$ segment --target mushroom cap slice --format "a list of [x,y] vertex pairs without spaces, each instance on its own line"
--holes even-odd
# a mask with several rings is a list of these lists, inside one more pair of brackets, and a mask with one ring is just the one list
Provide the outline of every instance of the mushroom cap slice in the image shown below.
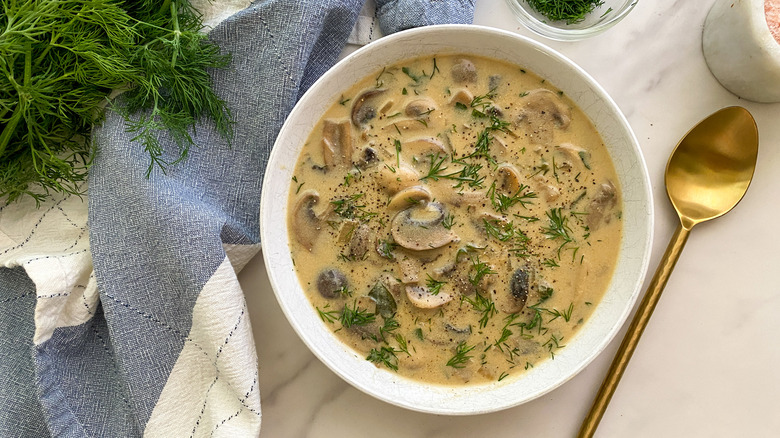
[[383,89],[373,89],[365,92],[358,96],[353,103],[351,114],[351,121],[356,127],[360,127],[376,117],[379,111],[379,106],[376,101],[378,97],[384,94],[387,90]]
[[497,167],[497,173],[501,178],[501,187],[505,192],[513,194],[518,192],[523,185],[521,182],[521,177],[520,173],[515,166],[509,163],[503,163]]
[[591,230],[596,230],[603,224],[608,224],[611,219],[610,212],[616,207],[618,199],[617,189],[611,181],[608,181],[600,185],[596,194],[590,202],[587,208],[588,217],[587,218],[587,224]]
[[429,114],[433,111],[439,109],[437,104],[432,98],[424,97],[413,100],[406,105],[405,110],[405,114],[410,117],[417,118],[427,118]]
[[524,104],[516,120],[516,124],[525,128],[531,141],[534,143],[544,145],[549,144],[553,139],[553,133],[555,129],[567,129],[571,121],[571,110],[558,95],[547,89],[538,89],[529,93],[522,101]]
[[410,157],[417,157],[418,161],[422,161],[432,155],[434,156],[438,155],[443,156],[448,154],[449,150],[442,141],[434,137],[426,137],[409,141],[403,143],[401,151],[406,159]]
[[436,249],[459,240],[458,236],[452,231],[443,226],[442,222],[446,215],[446,210],[442,204],[435,202],[428,202],[412,206],[396,214],[391,223],[391,233],[396,243],[405,248],[418,251]]
[[396,167],[385,165],[375,174],[375,178],[379,187],[383,188],[388,193],[392,195],[405,188],[416,185],[418,183],[420,176],[416,170],[402,161],[400,166]]
[[461,88],[454,92],[449,102],[452,106],[458,103],[468,107],[474,99],[474,95],[469,90],[465,88]]
[[477,74],[476,67],[471,60],[461,58],[463,59],[458,59],[451,69],[451,75],[453,80],[458,83],[476,82],[477,78]]
[[427,287],[416,285],[409,285],[405,288],[407,297],[414,306],[423,309],[431,309],[439,307],[453,300],[453,296],[446,292],[441,291],[434,296]]
[[483,206],[489,204],[489,198],[487,190],[465,190],[461,192],[452,191],[452,193],[446,194],[448,202],[454,206],[459,207],[464,204],[468,206]]
[[350,165],[352,162],[352,152],[353,154],[351,126],[348,121],[344,121],[338,122],[326,119],[323,123],[322,137],[323,157],[325,165],[329,167],[343,164]]
[[319,235],[322,228],[322,221],[313,209],[319,202],[320,197],[317,191],[313,190],[305,190],[300,196],[295,205],[292,217],[292,229],[295,239],[307,250],[311,251],[315,241]]
[[341,271],[336,268],[326,268],[318,274],[316,283],[317,289],[322,296],[329,299],[332,299],[340,296],[343,290],[349,286],[349,282],[345,275]]
[[401,190],[392,197],[387,207],[390,210],[398,210],[408,208],[409,206],[417,204],[424,201],[429,201],[433,198],[431,192],[423,186],[412,186]]
[[500,310],[507,313],[517,313],[523,310],[527,301],[529,290],[529,285],[530,281],[528,271],[518,267],[512,274],[509,282],[509,286],[508,290],[494,292],[496,295],[495,300]]

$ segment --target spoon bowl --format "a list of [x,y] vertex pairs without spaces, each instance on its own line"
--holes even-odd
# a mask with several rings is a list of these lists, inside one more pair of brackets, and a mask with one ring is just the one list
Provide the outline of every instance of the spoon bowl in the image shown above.
[[739,107],[727,107],[712,114],[689,131],[678,144],[667,163],[665,181],[668,196],[680,219],[679,224],[640,304],[588,414],[584,420],[578,436],[582,438],[592,437],[623,374],[686,242],[691,229],[698,223],[722,216],[735,207],[745,194],[753,177],[758,151],[758,133],[755,121],[746,109]]
[[749,112],[741,107],[729,107],[716,112],[691,129],[678,144],[668,162],[665,175],[665,183],[670,201],[680,216],[682,223],[690,228],[695,224],[721,216],[731,210],[743,197],[751,181],[756,164],[758,149],[758,135],[755,122]]

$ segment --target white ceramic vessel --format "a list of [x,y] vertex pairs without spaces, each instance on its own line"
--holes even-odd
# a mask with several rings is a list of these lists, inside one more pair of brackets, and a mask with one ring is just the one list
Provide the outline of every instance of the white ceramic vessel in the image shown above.
[[[650,255],[653,225],[653,203],[647,170],[636,139],[626,120],[612,99],[588,74],[563,56],[541,44],[513,33],[490,28],[468,25],[444,25],[414,29],[385,37],[353,53],[331,69],[307,91],[292,111],[281,130],[270,157],[263,184],[261,207],[261,235],[264,259],[272,286],[283,311],[293,328],[316,356],[334,372],[357,388],[377,398],[402,407],[423,412],[452,415],[476,414],[500,410],[529,401],[561,385],[580,371],[598,355],[615,335],[629,314],[644,279]],[[378,368],[338,340],[319,318],[302,290],[295,272],[288,245],[287,203],[294,166],[304,142],[326,108],[356,82],[367,75],[374,75],[383,67],[412,57],[455,53],[490,57],[514,63],[538,74],[568,95],[588,116],[601,134],[614,161],[623,195],[624,234],[618,266],[603,300],[582,328],[552,360],[545,361],[524,374],[486,385],[447,387],[411,381],[383,368]]]
[[770,32],[765,13],[765,0],[718,0],[712,7],[705,21],[702,39],[703,54],[711,72],[725,88],[740,97],[757,102],[780,102],[780,44]]

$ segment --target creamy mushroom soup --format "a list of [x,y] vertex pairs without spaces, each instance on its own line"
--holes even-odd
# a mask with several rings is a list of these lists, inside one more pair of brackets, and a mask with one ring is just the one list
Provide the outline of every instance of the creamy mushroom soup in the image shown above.
[[495,381],[511,378],[543,360],[552,360],[584,323],[607,288],[618,256],[621,233],[621,199],[616,174],[602,140],[584,113],[554,85],[518,66],[479,57],[440,56],[415,59],[381,69],[355,86],[334,102],[309,136],[295,167],[289,198],[289,224],[292,255],[299,279],[325,326],[368,361],[409,378],[449,385]]

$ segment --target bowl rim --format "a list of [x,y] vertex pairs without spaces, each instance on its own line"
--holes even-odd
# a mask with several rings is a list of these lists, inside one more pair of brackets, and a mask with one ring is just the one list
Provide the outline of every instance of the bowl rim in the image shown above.
[[[319,78],[303,95],[288,116],[280,130],[269,156],[263,180],[260,208],[260,230],[263,259],[268,273],[268,278],[278,302],[286,318],[298,336],[315,356],[338,376],[357,389],[378,399],[394,405],[419,412],[449,415],[469,415],[487,413],[509,408],[530,401],[555,389],[575,376],[598,356],[609,344],[624,324],[634,305],[641,288],[649,263],[653,235],[654,209],[648,170],[636,136],[624,115],[612,98],[586,71],[563,55],[546,45],[516,33],[490,27],[474,25],[447,24],[415,28],[392,34],[359,49],[345,57]],[[455,409],[445,406],[421,406],[414,403],[400,402],[387,394],[367,387],[367,383],[358,380],[325,357],[316,340],[312,336],[331,339],[323,342],[335,344],[352,351],[332,334],[307,334],[288,305],[280,281],[283,275],[272,268],[279,262],[264,243],[272,240],[273,234],[279,232],[264,225],[267,218],[282,216],[283,227],[286,231],[286,197],[282,208],[285,214],[280,216],[279,199],[272,197],[266,189],[274,178],[275,169],[271,167],[278,162],[286,132],[300,128],[295,125],[297,117],[310,117],[306,103],[319,93],[319,84],[335,77],[357,58],[366,57],[399,40],[412,37],[423,37],[441,32],[472,32],[482,34],[487,38],[497,37],[513,39],[518,43],[552,58],[555,63],[569,69],[592,89],[596,96],[609,110],[617,123],[620,134],[630,147],[631,157],[636,159],[638,170],[636,177],[639,182],[645,210],[643,220],[647,223],[637,244],[643,247],[643,251],[638,255],[639,269],[630,282],[631,293],[611,327],[594,348],[553,383],[515,400],[494,400],[496,404],[478,409]],[[466,397],[475,392],[468,388],[484,388],[488,391],[497,385],[469,385],[453,387],[443,387],[398,377],[397,381],[402,381],[414,386],[433,388],[451,392],[453,397]],[[303,293],[296,272],[291,270],[299,291]],[[418,53],[406,57],[411,58],[427,55]],[[378,369],[377,375],[391,372]],[[301,145],[296,145],[296,158]],[[614,273],[609,288],[615,280]],[[577,336],[586,329],[581,328]],[[309,302],[312,314],[314,309]],[[317,120],[323,114],[317,114]],[[406,58],[400,58],[394,63]],[[551,360],[544,363],[556,362]]]

